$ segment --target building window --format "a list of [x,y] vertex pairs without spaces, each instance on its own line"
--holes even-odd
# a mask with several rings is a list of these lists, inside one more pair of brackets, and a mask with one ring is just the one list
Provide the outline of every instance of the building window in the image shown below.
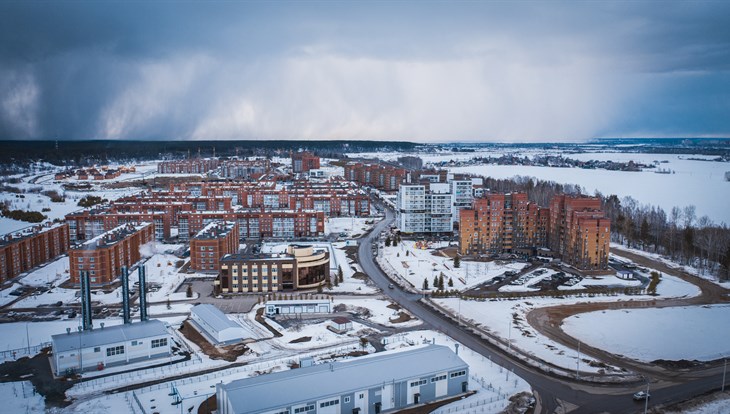
[[360,393],[358,397],[360,399],[364,399],[364,393]]
[[93,352],[95,353],[99,353],[101,350],[101,348],[99,347],[95,347]]
[[158,339],[152,340],[152,344],[151,347],[154,348],[167,346],[167,338],[161,338],[163,339]]
[[414,381],[410,383],[410,387],[414,387],[422,385],[425,385],[427,382],[427,380],[423,379],[424,380]]
[[134,342],[133,340],[131,344],[132,346],[136,346],[138,345],[138,341],[134,340]]
[[79,263],[83,263],[84,262],[84,258],[83,257],[79,257],[78,260]]
[[466,375],[466,371],[465,370],[461,370],[463,371],[454,372],[450,374],[450,378],[453,378]]
[[432,377],[430,381],[433,383],[439,381],[444,380],[446,379],[446,375],[440,375],[442,376]]
[[111,347],[106,349],[106,355],[108,356],[112,356],[122,354],[124,354],[124,346],[117,346],[115,347]]
[[315,410],[315,406],[314,404],[310,404],[302,407],[296,408],[294,409],[294,413],[297,414]]
[[322,408],[339,404],[339,399],[334,399],[336,400],[332,400],[320,403],[320,408]]
[[350,398],[349,396],[345,396],[344,399],[344,403],[348,403],[350,402]]

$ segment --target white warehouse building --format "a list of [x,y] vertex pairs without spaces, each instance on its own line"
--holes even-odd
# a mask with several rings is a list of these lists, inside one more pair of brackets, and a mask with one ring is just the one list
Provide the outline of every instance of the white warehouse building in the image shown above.
[[194,306],[191,310],[191,319],[199,330],[207,340],[213,344],[226,344],[240,341],[247,339],[254,338],[254,334],[248,329],[237,323],[229,318],[215,306],[210,304],[201,304]]
[[53,372],[58,376],[74,372],[94,370],[100,370],[107,367],[160,358],[168,358],[171,354],[171,338],[164,323],[157,320],[150,320],[135,323],[104,327],[98,329],[66,333],[52,336],[52,356],[51,360]]
[[277,300],[265,302],[265,312],[267,316],[283,315],[290,314],[313,313],[332,313],[332,303],[328,300],[305,299],[299,300],[295,299],[293,300]]

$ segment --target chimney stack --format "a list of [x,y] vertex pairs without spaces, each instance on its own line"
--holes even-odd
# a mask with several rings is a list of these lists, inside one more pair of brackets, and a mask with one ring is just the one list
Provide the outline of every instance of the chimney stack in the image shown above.
[[131,316],[129,304],[129,285],[128,270],[127,266],[122,266],[121,270],[122,276],[122,301],[123,323],[127,324],[131,323]]
[[138,270],[139,274],[139,293],[140,315],[140,320],[144,321],[148,320],[147,310],[146,289],[146,272],[145,265],[140,265]]
[[93,329],[92,317],[90,285],[90,279],[88,271],[80,271],[81,282],[82,322],[83,330],[89,330]]

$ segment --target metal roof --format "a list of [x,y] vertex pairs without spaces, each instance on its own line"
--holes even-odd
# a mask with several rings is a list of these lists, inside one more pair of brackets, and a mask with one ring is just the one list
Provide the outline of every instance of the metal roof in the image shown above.
[[53,335],[52,338],[54,352],[63,352],[85,348],[102,346],[132,340],[144,339],[168,334],[164,323],[158,320],[148,320],[148,321],[126,324],[94,329],[87,331],[75,332]]
[[305,403],[331,396],[337,396],[362,390],[381,385],[386,382],[397,382],[417,378],[421,378],[444,372],[468,368],[467,364],[449,348],[441,345],[428,345],[403,351],[385,352],[339,362],[321,364],[238,380],[221,386],[235,413],[258,413],[281,407]]
[[228,318],[225,314],[212,304],[200,304],[191,308],[191,312],[196,314],[201,319],[207,323],[211,327],[218,332],[228,328],[233,328],[244,329],[241,325]]

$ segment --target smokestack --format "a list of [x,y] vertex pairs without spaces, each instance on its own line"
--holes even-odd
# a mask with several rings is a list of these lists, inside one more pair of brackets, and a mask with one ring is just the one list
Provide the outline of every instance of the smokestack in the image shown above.
[[145,265],[141,265],[138,270],[139,274],[139,292],[140,314],[140,320],[144,321],[148,320],[147,310],[146,293],[146,272]]
[[81,291],[82,313],[82,324],[83,330],[89,330],[93,329],[92,316],[91,303],[90,282],[89,271],[80,271],[81,283]]
[[127,266],[122,266],[121,270],[122,276],[122,301],[123,323],[127,324],[131,323],[131,316],[129,304],[129,287],[128,270]]

